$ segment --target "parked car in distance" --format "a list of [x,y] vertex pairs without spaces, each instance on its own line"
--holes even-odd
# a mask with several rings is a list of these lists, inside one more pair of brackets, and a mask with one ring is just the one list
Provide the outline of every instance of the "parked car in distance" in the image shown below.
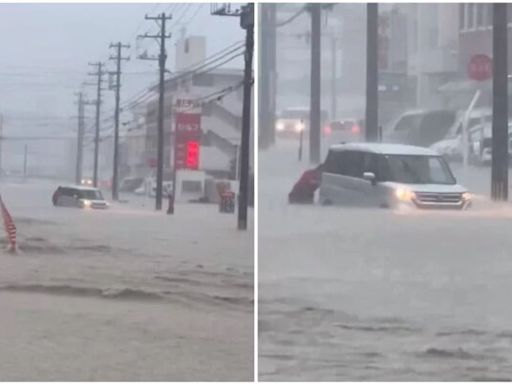
[[[463,158],[463,146],[462,141],[463,127],[466,111],[459,111],[457,119],[449,130],[446,136],[441,140],[429,146],[448,160],[453,161],[461,161]],[[467,122],[468,140],[468,153],[472,153],[472,145],[471,141],[475,127],[483,124],[492,122],[492,110],[489,108],[477,108],[472,110],[469,114]]]
[[[468,134],[469,152],[470,160],[480,165],[490,165],[492,161],[492,123],[488,122],[488,123],[478,125],[472,128]],[[512,154],[512,123],[509,122],[508,129],[509,135],[508,152],[510,158]]]
[[76,186],[59,186],[52,196],[52,201],[54,206],[63,207],[89,208],[94,209],[105,209],[109,207],[108,203],[105,200],[100,190],[92,187]]
[[427,209],[431,208],[466,209],[471,205],[471,197],[466,188],[457,183],[446,161],[432,149],[406,145],[374,143],[351,143],[331,146],[323,166],[319,194],[319,202],[323,205],[341,205],[397,208],[403,206]]
[[324,135],[330,135],[337,132],[346,133],[359,137],[363,132],[363,124],[361,120],[350,118],[352,119],[344,119],[332,121],[325,125],[323,131]]
[[139,187],[141,187],[144,182],[144,178],[140,177],[131,177],[127,178],[124,178],[121,182],[119,190],[122,192],[132,192],[136,191]]
[[425,111],[410,111],[405,113],[386,125],[383,129],[383,141],[389,143],[413,145],[427,147],[445,138],[449,130],[453,125],[456,118],[456,112],[451,110],[427,110]]

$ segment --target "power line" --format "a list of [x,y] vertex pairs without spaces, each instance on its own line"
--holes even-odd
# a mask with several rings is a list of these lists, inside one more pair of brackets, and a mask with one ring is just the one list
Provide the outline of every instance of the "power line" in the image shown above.
[[306,11],[307,7],[305,4],[299,11],[287,19],[281,22],[276,22],[276,27],[281,27],[286,25],[292,22]]
[[[206,65],[213,63],[220,58],[227,57],[223,54],[227,51],[231,49],[230,53],[235,52],[240,48],[244,47],[244,44],[238,41],[226,47],[207,58],[205,60],[191,65],[188,70],[179,74],[180,75],[191,75],[195,74],[198,69],[200,69]],[[141,103],[145,101],[150,97],[153,96],[152,91],[157,83],[155,83],[147,87],[130,98],[122,105],[122,109],[130,109]],[[177,80],[177,78],[175,77],[167,80]],[[222,55],[221,57],[217,58],[218,55]],[[235,49],[231,48],[235,47]]]
[[[221,56],[203,64],[191,70],[185,72],[181,72],[176,76],[167,80],[169,81],[179,81],[191,76],[201,74],[205,74],[226,64],[243,55],[244,51],[240,50],[243,48],[243,44],[238,46],[232,50]],[[147,97],[152,91],[155,85],[150,86],[150,88],[146,89],[140,99],[136,99],[132,102],[127,105],[123,106],[123,109],[131,109],[145,100],[140,101],[144,96],[147,100]],[[226,56],[228,58],[212,67],[207,67],[216,62],[225,58]],[[234,54],[230,57],[228,57],[231,54]]]

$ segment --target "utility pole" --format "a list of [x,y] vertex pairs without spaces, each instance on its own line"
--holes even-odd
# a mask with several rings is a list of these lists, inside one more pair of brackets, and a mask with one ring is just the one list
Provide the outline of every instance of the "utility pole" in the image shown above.
[[251,112],[251,101],[253,70],[254,32],[254,3],[249,3],[240,9],[232,10],[230,2],[221,4],[212,4],[212,14],[223,16],[240,16],[240,26],[246,31],[244,62],[245,60],[244,73],[243,100],[242,121],[242,126],[240,170],[240,181],[238,203],[238,223],[237,225],[239,230],[247,230],[247,220],[249,181],[250,138]]
[[493,200],[502,201],[508,200],[508,145],[509,141],[508,126],[508,90],[507,29],[507,3],[494,3],[493,6],[493,108],[492,129],[492,165],[491,188],[491,195]]
[[[164,147],[164,129],[163,125],[164,119],[164,85],[165,65],[167,56],[165,46],[165,39],[170,38],[172,35],[166,35],[166,21],[172,19],[171,15],[167,16],[164,12],[159,15],[157,16],[145,16],[145,20],[154,20],[160,28],[160,33],[153,35],[144,34],[139,36],[141,38],[150,38],[159,40],[160,48],[160,53],[158,57],[159,65],[159,97],[158,120],[158,132],[157,155],[156,195],[155,210],[162,210],[163,173]],[[173,182],[172,204],[174,207],[175,191],[176,189]],[[138,58],[153,60],[156,58],[140,57]],[[176,163],[173,170],[174,174],[176,173]],[[176,180],[174,176],[172,180]]]
[[310,129],[309,152],[310,163],[316,164],[320,162],[321,116],[321,18],[322,4],[318,3],[309,3],[309,9],[311,16],[311,65],[310,88]]
[[23,179],[25,180],[27,176],[27,170],[28,152],[28,144],[25,144],[24,149],[24,157],[23,174]]
[[77,185],[81,185],[82,175],[83,151],[84,126],[84,107],[85,101],[83,92],[80,92],[77,94],[78,98],[77,106],[78,104],[78,123],[77,144],[76,161],[75,180]]
[[332,80],[331,87],[331,120],[335,120],[337,117],[337,62],[336,58],[337,50],[337,40],[336,36],[331,36],[331,82]]
[[366,101],[365,126],[365,137],[367,142],[377,142],[379,139],[378,116],[378,3],[367,3],[367,44],[366,73]]
[[249,185],[249,168],[250,146],[251,103],[252,81],[253,72],[252,68],[253,62],[254,38],[254,3],[249,3],[243,7],[240,22],[242,28],[246,30],[245,56],[243,99],[242,126],[241,155],[241,169],[238,214],[238,230],[247,230],[247,212]]
[[110,56],[110,60],[116,60],[116,70],[115,99],[115,117],[114,140],[113,168],[112,185],[112,199],[116,202],[119,198],[118,192],[119,180],[118,174],[119,166],[119,125],[120,107],[121,67],[121,60],[129,61],[129,57],[122,57],[122,48],[130,48],[130,45],[125,45],[120,42],[115,44],[111,43],[109,48],[116,48],[116,56]]
[[89,75],[97,77],[97,87],[96,108],[96,114],[94,146],[94,162],[93,179],[93,183],[94,187],[98,187],[98,170],[99,154],[100,132],[100,113],[102,92],[102,78],[104,74],[103,69],[103,63],[99,62],[95,63],[89,63],[89,65],[97,67],[97,71],[93,73],[89,73]]
[[260,47],[259,66],[261,69],[258,74],[259,78],[259,114],[260,118],[259,133],[259,144],[261,148],[267,148],[275,143],[276,83],[277,78],[276,69],[276,10],[277,4],[267,3],[259,5],[261,18],[259,32],[260,36],[259,43]]

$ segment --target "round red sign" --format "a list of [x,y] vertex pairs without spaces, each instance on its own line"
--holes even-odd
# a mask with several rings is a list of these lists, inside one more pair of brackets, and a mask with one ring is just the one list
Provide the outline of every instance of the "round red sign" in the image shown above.
[[473,80],[480,81],[484,81],[489,79],[492,77],[493,65],[492,59],[488,56],[484,54],[478,54],[473,56],[472,56],[470,61],[468,65],[468,73],[469,77]]

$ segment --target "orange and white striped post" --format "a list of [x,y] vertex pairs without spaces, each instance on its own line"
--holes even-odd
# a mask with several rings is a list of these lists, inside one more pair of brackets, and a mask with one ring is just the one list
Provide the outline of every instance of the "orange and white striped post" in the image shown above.
[[4,227],[9,243],[8,251],[13,252],[17,252],[17,240],[16,236],[17,234],[17,230],[14,222],[9,212],[4,203],[0,195],[0,207],[3,220],[4,224]]

